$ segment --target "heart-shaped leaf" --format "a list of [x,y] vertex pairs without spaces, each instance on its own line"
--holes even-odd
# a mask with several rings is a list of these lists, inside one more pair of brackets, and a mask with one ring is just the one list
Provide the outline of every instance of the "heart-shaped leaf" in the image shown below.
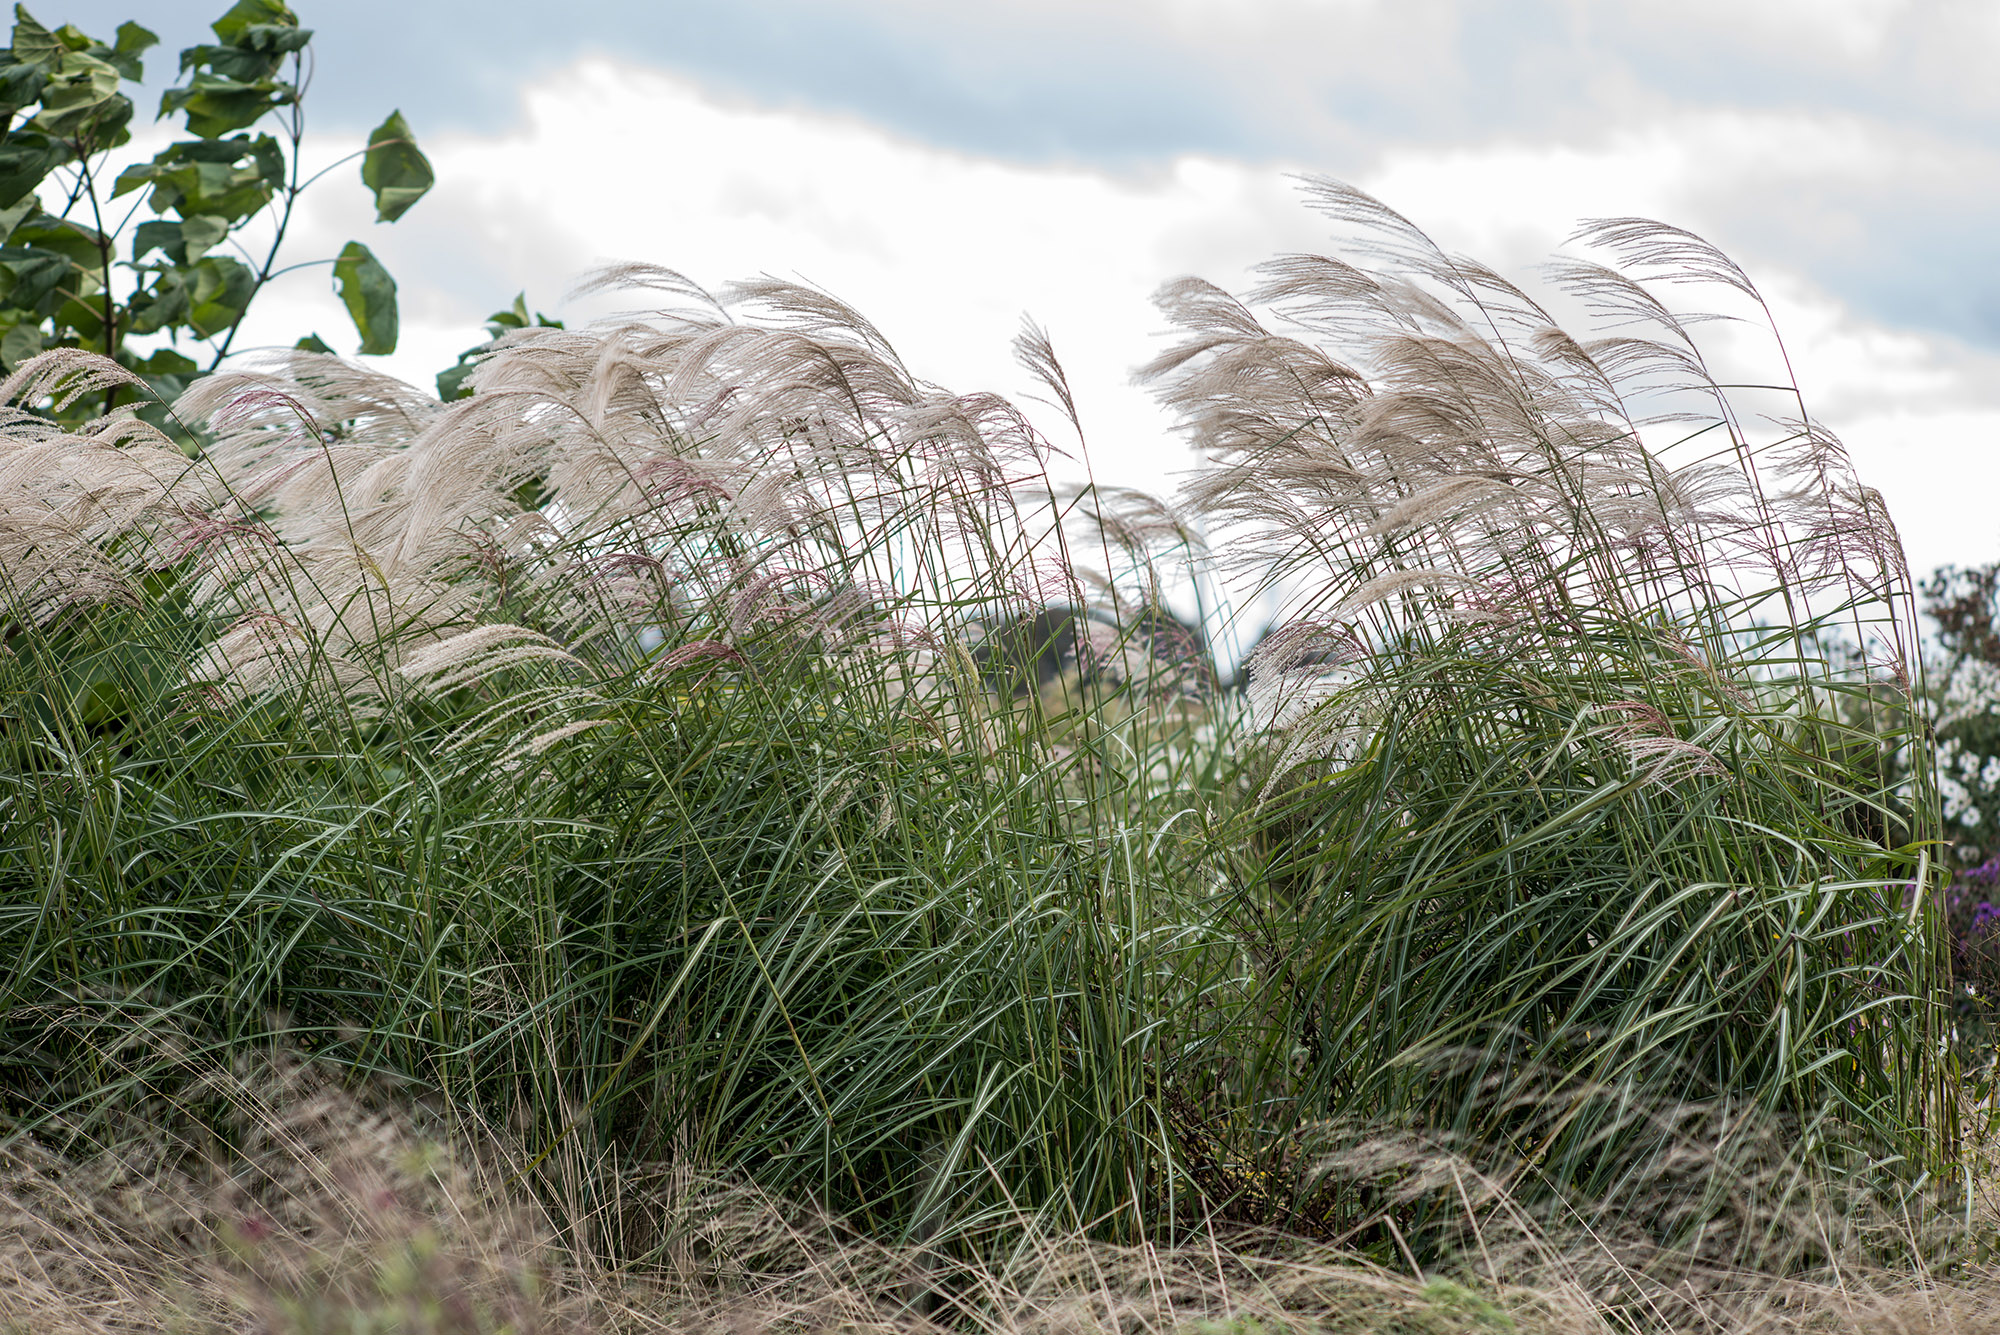
[[374,193],[378,222],[394,222],[431,188],[435,179],[431,164],[418,147],[400,111],[395,111],[370,134],[361,169],[363,183]]
[[396,349],[398,334],[398,312],[395,281],[367,247],[351,240],[343,249],[334,267],[335,280],[342,300],[362,337],[360,353],[374,355],[388,354]]

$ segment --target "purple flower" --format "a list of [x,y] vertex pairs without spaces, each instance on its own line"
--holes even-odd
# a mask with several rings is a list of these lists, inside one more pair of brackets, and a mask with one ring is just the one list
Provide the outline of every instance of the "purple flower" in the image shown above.
[[2000,997],[2000,902],[2000,858],[1994,858],[1980,865],[1956,872],[1942,889],[1940,896],[1954,974],[1960,984],[1975,990],[1979,995]]

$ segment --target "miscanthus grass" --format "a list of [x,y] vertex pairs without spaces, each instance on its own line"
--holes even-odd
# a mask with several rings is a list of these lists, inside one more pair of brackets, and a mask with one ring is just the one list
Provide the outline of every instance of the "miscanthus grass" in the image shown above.
[[[635,1172],[742,1182],[947,1268],[1038,1236],[1171,1246],[1217,1223],[1340,1244],[1417,1278],[1479,1254],[1494,1285],[1547,1237],[1597,1236],[1646,1274],[1833,1265],[1849,1242],[1797,1243],[1800,1223],[1886,1208],[1973,1221],[1943,1014],[1946,965],[1926,883],[1936,804],[1911,713],[1909,582],[1888,516],[1782,378],[1741,376],[1742,325],[1712,358],[1675,298],[1690,281],[1762,318],[1750,280],[1697,238],[1649,223],[1603,223],[1583,238],[1622,265],[1559,269],[1591,337],[1354,191],[1319,184],[1350,258],[1287,257],[1246,300],[1190,279],[1162,294],[1185,339],[1148,369],[1208,460],[1176,503],[1051,483],[1050,444],[1013,404],[920,382],[867,320],[819,291],[765,280],[715,296],[657,268],[606,275],[659,308],[594,330],[525,329],[504,339],[451,406],[338,359],[296,352],[196,384],[174,410],[204,444],[194,459],[130,417],[66,435],[28,409],[125,375],[79,352],[44,353],[7,380],[0,436],[0,960],[0,1064],[19,1144],[87,1143],[136,1116],[229,1118],[211,1077],[252,1052],[293,1052],[508,1136],[517,1177],[560,1231],[621,1217]],[[1202,531],[1283,609],[1236,695],[1172,602]],[[1030,328],[1019,351],[1059,407],[1072,401],[1049,342]],[[665,1243],[613,1229],[598,1251],[652,1266]]]
[[[1121,605],[1146,600],[1149,529],[1109,523],[1103,498],[1052,489],[1041,438],[1007,403],[917,383],[861,317],[811,290],[760,283],[733,295],[742,320],[669,274],[620,274],[675,303],[646,323],[520,339],[481,365],[474,397],[451,408],[337,359],[296,353],[261,373],[211,378],[175,408],[207,441],[192,461],[134,421],[69,436],[22,412],[8,422],[4,774],[7,1083],[28,1102],[86,1108],[151,1095],[203,1061],[277,1038],[358,1072],[394,1072],[461,1106],[528,1125],[542,1154],[573,1140],[734,1169],[893,1233],[964,1226],[997,1209],[1136,1235],[1170,1195],[1158,1086],[1204,983],[1204,915],[1175,907],[1196,828],[1185,793],[1200,759],[1179,703],[1194,675],[1159,636],[1125,636]],[[1047,606],[1105,610],[1069,706],[1015,698],[1007,656],[973,653],[1003,627]],[[120,373],[76,354],[50,354],[6,386],[26,401]]]
[[[1774,1120],[1807,1157],[1949,1174],[1958,1119],[1946,1041],[1943,940],[1924,899],[1937,823],[1928,747],[1912,707],[1912,589],[1893,524],[1834,436],[1808,416],[1757,288],[1730,260],[1687,232],[1635,219],[1600,221],[1578,235],[1600,257],[1553,265],[1554,294],[1605,330],[1572,337],[1535,298],[1474,261],[1446,254],[1393,210],[1334,182],[1308,188],[1360,259],[1286,256],[1243,301],[1192,279],[1162,294],[1184,340],[1146,368],[1212,460],[1188,491],[1224,549],[1287,596],[1289,616],[1251,658],[1251,697],[1267,730],[1239,813],[1230,914],[1257,963],[1255,1018],[1213,1072],[1220,1106],[1257,1106],[1267,1161],[1312,1140],[1316,1122],[1398,1119],[1423,1138],[1481,1147],[1504,1177],[1605,1199],[1637,1194],[1671,1160],[1698,1178],[1740,1151],[1757,1161]],[[1686,288],[1724,309],[1688,311]],[[1918,757],[1909,767],[1879,763],[1895,748]]]

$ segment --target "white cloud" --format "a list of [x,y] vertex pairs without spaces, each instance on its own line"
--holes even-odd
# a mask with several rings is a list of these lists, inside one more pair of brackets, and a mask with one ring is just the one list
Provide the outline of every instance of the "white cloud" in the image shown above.
[[[1024,312],[1049,328],[1078,391],[1100,470],[1161,476],[1164,424],[1143,393],[1128,384],[1130,369],[1148,356],[1158,324],[1149,295],[1165,278],[1196,268],[1233,284],[1277,246],[1307,245],[1320,230],[1279,175],[1188,159],[1147,180],[1121,180],[1089,170],[1022,167],[916,145],[854,120],[728,103],[661,75],[591,60],[528,92],[524,129],[501,137],[457,136],[428,144],[441,181],[434,195],[394,228],[369,229],[361,201],[324,196],[299,231],[299,253],[332,253],[347,235],[361,232],[403,284],[405,348],[387,363],[406,376],[426,376],[468,342],[480,316],[526,286],[532,303],[547,306],[591,266],[628,258],[667,264],[710,286],[764,272],[809,280],[854,303],[884,330],[919,375],[961,388],[1025,389],[1008,353]],[[309,279],[260,312],[258,330],[345,329],[345,319]]]
[[[1279,251],[1323,247],[1325,230],[1275,166],[1185,158],[1151,175],[1120,177],[1081,168],[1012,165],[911,142],[854,119],[719,100],[683,79],[593,59],[529,88],[517,129],[428,141],[441,180],[436,192],[394,228],[371,226],[360,192],[337,184],[315,199],[296,236],[298,255],[331,254],[352,234],[373,245],[403,285],[405,344],[389,366],[421,384],[477,336],[478,319],[525,286],[532,304],[576,318],[605,307],[558,308],[557,295],[594,264],[624,258],[668,264],[709,285],[762,272],[809,279],[855,304],[886,332],[918,374],[960,388],[1027,389],[1008,354],[1023,312],[1049,327],[1077,391],[1100,477],[1158,487],[1191,461],[1129,372],[1157,347],[1161,325],[1148,299],[1159,282],[1188,271],[1240,288],[1249,266]],[[1439,151],[1391,150],[1361,182],[1444,241],[1515,273],[1548,255],[1580,216],[1644,213],[1688,224],[1730,247],[1732,220],[1780,162],[1815,180],[1879,168],[1909,143],[1798,115],[1673,115],[1578,143],[1523,142]],[[2000,428],[1995,359],[1944,339],[1874,325],[1798,271],[1778,262],[1758,266],[1817,414],[1846,438],[1903,523],[1915,564],[1991,559],[1995,527],[1981,507],[2000,470],[1983,457]],[[249,336],[289,338],[309,327],[351,347],[347,323],[320,277],[306,276],[273,293]]]

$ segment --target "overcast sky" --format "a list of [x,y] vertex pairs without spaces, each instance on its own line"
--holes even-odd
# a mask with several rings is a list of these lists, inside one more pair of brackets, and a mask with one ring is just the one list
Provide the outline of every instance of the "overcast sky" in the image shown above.
[[[332,254],[351,236],[374,247],[401,284],[405,336],[388,368],[422,383],[478,335],[479,320],[524,287],[534,306],[574,318],[594,312],[562,299],[576,278],[609,259],[663,262],[711,285],[763,272],[815,281],[869,313],[919,373],[961,389],[1023,390],[1007,346],[1024,312],[1048,326],[1074,381],[1100,475],[1160,487],[1189,457],[1128,374],[1158,346],[1152,289],[1183,272],[1245,287],[1248,267],[1278,251],[1324,248],[1326,230],[1299,204],[1291,173],[1328,172],[1369,189],[1441,240],[1525,279],[1583,217],[1642,213],[1693,228],[1736,255],[1774,301],[1814,414],[1850,442],[1867,479],[1887,494],[1917,567],[2000,557],[2000,0],[981,0],[655,0],[303,1],[294,6],[318,38],[310,111],[318,159],[345,152],[392,108],[402,109],[439,172],[439,187],[396,226],[374,226],[363,191],[342,170],[320,186],[292,244],[295,258]],[[39,1],[36,17],[102,34],[134,17],[163,37],[148,82],[160,88],[226,0]],[[356,341],[318,269],[269,295],[246,335],[286,341],[313,327],[343,352]]]

